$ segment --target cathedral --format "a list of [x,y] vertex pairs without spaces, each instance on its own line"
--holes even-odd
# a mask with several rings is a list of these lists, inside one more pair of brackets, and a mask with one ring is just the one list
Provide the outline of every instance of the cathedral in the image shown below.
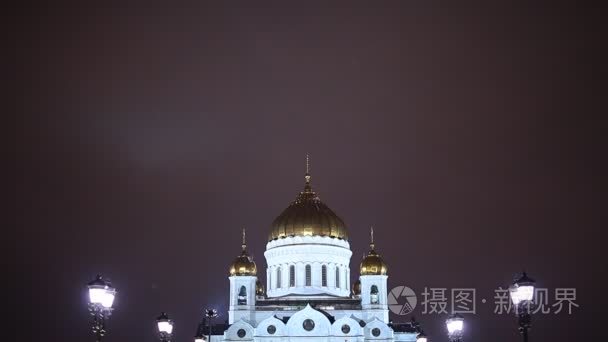
[[414,323],[395,324],[389,321],[387,297],[387,265],[375,248],[372,229],[370,236],[370,249],[360,263],[360,277],[351,288],[350,261],[352,254],[344,221],[323,203],[311,187],[311,175],[306,171],[304,188],[295,199],[273,222],[264,254],[267,266],[265,287],[258,278],[258,268],[248,253],[244,230],[241,254],[234,260],[229,269],[230,295],[229,301],[228,324],[213,330],[211,341],[302,341],[306,340],[323,341],[415,341],[419,331]]

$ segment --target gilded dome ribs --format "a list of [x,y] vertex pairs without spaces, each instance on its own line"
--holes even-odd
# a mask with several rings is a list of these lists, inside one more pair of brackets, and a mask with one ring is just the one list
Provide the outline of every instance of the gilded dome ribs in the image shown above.
[[306,180],[304,191],[300,192],[296,198],[274,221],[269,236],[269,240],[291,236],[328,236],[346,240],[348,238],[345,223],[334,212],[321,201],[310,185],[310,175],[307,173],[305,178]]

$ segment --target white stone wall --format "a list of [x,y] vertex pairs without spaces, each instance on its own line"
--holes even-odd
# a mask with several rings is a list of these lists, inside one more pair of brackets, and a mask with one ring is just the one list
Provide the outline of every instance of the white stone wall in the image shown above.
[[[368,341],[416,341],[416,333],[395,333],[388,326],[387,275],[361,276],[361,300],[362,310],[334,310],[330,308],[323,309],[337,319],[333,324],[321,313],[308,306],[303,309],[284,307],[276,311],[255,311],[255,284],[258,277],[248,276],[230,276],[230,301],[229,318],[230,328],[221,336],[214,336],[211,341],[261,341],[268,342],[289,340],[305,342],[318,341],[336,342],[341,341],[361,342]],[[269,298],[296,295],[309,295],[312,299],[328,295],[350,297],[350,259],[352,255],[348,241],[328,237],[312,236],[303,237],[289,237],[270,241],[267,245],[265,256],[267,263],[266,277],[267,281],[266,292]],[[238,295],[241,285],[247,288],[247,305],[238,305]],[[370,294],[373,284],[378,287],[378,303],[372,304]],[[313,330],[307,331],[302,327],[305,319],[312,319],[315,324]],[[311,266],[311,286],[306,285],[306,264]],[[322,267],[327,266],[327,285],[322,283]],[[295,284],[290,287],[290,266],[294,267]],[[367,326],[361,328],[353,317],[365,321]],[[290,316],[288,323],[284,324],[279,318]],[[346,333],[341,329],[346,324],[351,329]],[[276,329],[274,333],[270,333],[268,328],[272,324]],[[281,283],[277,287],[278,271],[279,267]],[[336,281],[336,269],[339,273],[339,282]]]
[[[387,298],[387,275],[364,275],[360,276],[361,286],[361,303],[363,311],[370,315],[372,315],[377,317],[384,322],[388,322],[389,316]],[[378,289],[378,303],[373,304],[371,300],[371,289],[374,284]]]
[[[346,297],[350,295],[350,259],[352,255],[348,242],[335,238],[316,236],[288,237],[270,241],[264,254],[267,262],[267,281],[266,292],[268,297],[278,297],[292,294],[307,295],[328,295]],[[306,285],[306,265],[311,266],[311,286]],[[290,266],[294,266],[295,274],[295,286],[290,286]],[[324,265],[327,269],[327,284],[322,284],[322,269]],[[339,284],[336,284],[336,267],[340,273]],[[279,275],[279,267],[281,281],[279,287],[277,281]]]
[[[256,276],[229,276],[230,286],[229,319],[230,324],[242,318],[250,320],[254,318],[255,306],[256,301],[255,292],[255,285],[257,280]],[[238,305],[238,295],[242,286],[245,286],[247,295],[246,297],[247,301],[246,305]]]
[[[315,341],[332,342],[345,341],[349,342],[378,341],[385,341],[389,342],[400,341],[415,342],[416,338],[416,333],[396,333],[384,322],[376,317],[364,320],[367,324],[362,328],[354,317],[361,319],[359,315],[346,313],[337,315],[333,324],[321,313],[308,306],[303,309],[289,314],[290,318],[287,324],[273,316],[272,312],[267,312],[267,317],[259,321],[249,321],[242,319],[236,321],[222,336],[222,341],[297,341],[306,342]],[[311,331],[304,329],[303,322],[310,318],[314,323],[314,327]],[[345,325],[349,326],[347,330],[342,330]],[[270,325],[275,329],[269,330]]]

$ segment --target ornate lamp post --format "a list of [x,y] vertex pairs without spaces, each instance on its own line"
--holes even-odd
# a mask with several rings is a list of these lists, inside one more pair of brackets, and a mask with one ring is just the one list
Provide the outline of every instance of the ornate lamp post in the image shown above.
[[117,292],[115,288],[112,287],[110,282],[103,279],[101,275],[97,275],[95,279],[88,284],[89,302],[89,311],[92,317],[92,331],[95,335],[98,342],[100,342],[106,333],[105,321],[109,318],[112,312],[112,306]]
[[461,315],[457,314],[452,314],[454,315],[450,315],[446,321],[446,328],[447,326],[449,340],[452,342],[461,342],[463,337],[464,319]]
[[516,315],[517,313],[518,319],[519,329],[523,337],[524,342],[528,342],[528,331],[531,326],[531,311],[533,304],[535,281],[527,276],[526,272],[523,272],[522,276],[519,278],[510,286],[509,291],[512,302],[514,305]]
[[160,340],[163,342],[169,342],[171,341],[174,323],[165,312],[161,312],[161,315],[157,319],[157,326]]
[[219,315],[216,309],[212,308],[205,310],[205,317],[207,318],[208,326],[208,341],[210,342],[211,340],[211,336],[212,332],[211,327],[211,320]]

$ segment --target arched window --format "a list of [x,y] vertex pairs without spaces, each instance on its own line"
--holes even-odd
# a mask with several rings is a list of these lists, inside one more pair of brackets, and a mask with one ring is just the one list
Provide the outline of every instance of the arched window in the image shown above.
[[245,286],[241,286],[241,287],[238,294],[237,300],[237,304],[240,305],[246,305],[247,303],[247,291]]
[[291,287],[295,287],[295,266],[293,265],[291,265],[289,269],[289,286]]
[[306,265],[305,268],[305,286],[311,286],[311,265]]
[[371,304],[378,304],[378,288],[376,285],[372,285],[370,291],[370,300]]
[[340,268],[338,267],[336,267],[335,278],[335,286],[336,288],[340,288]]
[[276,284],[276,288],[280,289],[281,287],[281,266],[277,267],[277,275]]
[[322,286],[325,287],[327,286],[327,267],[328,266],[324,265],[322,267]]

